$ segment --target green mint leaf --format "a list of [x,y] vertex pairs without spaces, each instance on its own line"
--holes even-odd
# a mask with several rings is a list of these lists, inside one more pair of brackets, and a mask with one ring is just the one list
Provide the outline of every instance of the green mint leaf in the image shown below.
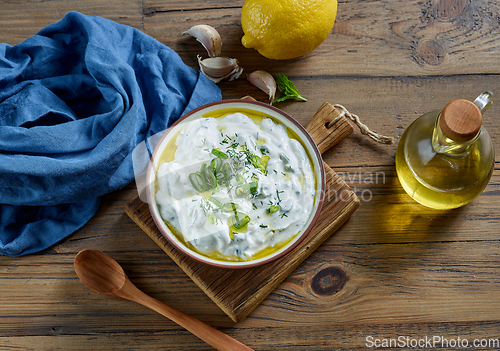
[[294,83],[289,80],[284,74],[277,74],[276,80],[279,88],[284,95],[284,96],[281,97],[273,101],[272,104],[284,101],[288,99],[299,99],[305,101],[307,101],[307,99],[301,96],[298,90],[294,84]]

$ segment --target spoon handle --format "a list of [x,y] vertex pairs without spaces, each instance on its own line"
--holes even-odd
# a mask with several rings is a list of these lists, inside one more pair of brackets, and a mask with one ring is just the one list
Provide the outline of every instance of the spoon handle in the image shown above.
[[118,292],[115,295],[138,303],[151,309],[161,314],[189,331],[215,348],[220,351],[254,351],[252,349],[233,338],[208,325],[197,319],[167,305],[157,300],[138,289],[127,277],[126,282],[123,288]]

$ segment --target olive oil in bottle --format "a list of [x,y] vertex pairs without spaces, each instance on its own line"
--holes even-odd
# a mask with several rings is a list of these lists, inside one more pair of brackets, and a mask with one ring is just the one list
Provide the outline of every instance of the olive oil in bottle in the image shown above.
[[410,197],[428,207],[436,209],[450,209],[459,207],[468,203],[478,196],[488,184],[492,174],[494,163],[494,150],[491,139],[488,133],[482,126],[482,116],[485,110],[492,105],[492,92],[485,92],[476,98],[474,102],[466,100],[455,100],[446,105],[442,111],[438,110],[427,113],[415,120],[406,130],[400,140],[396,154],[396,170],[401,184]]

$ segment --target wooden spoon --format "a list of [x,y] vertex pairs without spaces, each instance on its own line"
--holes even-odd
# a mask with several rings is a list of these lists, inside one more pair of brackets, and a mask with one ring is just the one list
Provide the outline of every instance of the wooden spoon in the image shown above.
[[89,288],[94,291],[102,294],[116,296],[136,302],[149,308],[163,315],[186,329],[218,350],[225,351],[240,351],[238,350],[254,351],[238,341],[200,321],[161,302],[151,297],[140,290],[129,280],[123,269],[116,261],[106,254],[98,250],[91,249],[87,249],[79,252],[75,258],[74,263],[75,271],[82,282]]

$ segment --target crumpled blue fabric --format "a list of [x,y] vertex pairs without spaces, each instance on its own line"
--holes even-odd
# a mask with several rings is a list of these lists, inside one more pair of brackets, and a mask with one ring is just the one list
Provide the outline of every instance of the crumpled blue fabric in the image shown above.
[[173,50],[138,30],[100,17],[87,16],[77,12],[70,12],[60,21],[46,27],[37,34],[14,46],[0,43],[0,254],[18,256],[41,251],[71,234],[84,225],[97,212],[100,197],[124,186],[134,180],[132,157],[133,149],[144,140],[167,129],[179,116],[203,104],[222,99],[219,88],[195,70],[185,65]]

